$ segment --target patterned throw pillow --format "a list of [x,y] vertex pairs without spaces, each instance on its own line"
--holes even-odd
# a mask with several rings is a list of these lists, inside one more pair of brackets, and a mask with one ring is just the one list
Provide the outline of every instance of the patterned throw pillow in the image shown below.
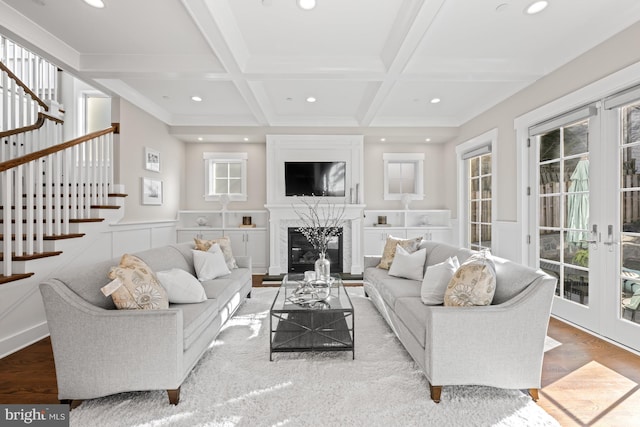
[[122,256],[119,266],[110,268],[109,277],[111,280],[119,279],[122,284],[110,294],[115,305],[119,309],[164,309],[168,308],[168,297],[166,291],[159,282],[151,269],[139,258],[133,255],[126,254]]
[[399,245],[404,248],[407,252],[411,253],[415,252],[422,241],[422,237],[420,237],[409,239],[402,239],[391,236],[388,236],[383,252],[381,260],[377,267],[383,269],[389,269],[392,264],[396,251],[396,247]]
[[488,250],[473,255],[466,260],[458,269],[447,286],[444,297],[444,306],[475,306],[490,305],[493,299],[495,293],[496,283],[496,278],[495,265]]
[[224,236],[219,238],[210,240],[206,240],[197,238],[194,238],[195,244],[196,249],[202,251],[208,251],[213,245],[217,243],[220,247],[224,256],[227,266],[230,270],[238,268],[238,266],[232,252],[231,241],[229,237]]

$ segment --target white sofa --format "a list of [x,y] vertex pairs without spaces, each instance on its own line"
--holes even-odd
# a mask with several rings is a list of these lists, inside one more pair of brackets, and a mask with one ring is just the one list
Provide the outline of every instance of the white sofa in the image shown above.
[[[128,391],[167,390],[171,404],[178,404],[180,386],[227,320],[252,291],[251,257],[235,257],[239,268],[231,270],[231,274],[203,282],[207,300],[199,303],[185,304],[170,304],[168,309],[150,310],[116,310],[111,297],[105,297],[100,289],[109,282],[108,273],[112,266],[118,265],[119,259],[67,269],[40,284],[54,355],[59,399],[73,407],[83,400]],[[134,254],[141,259],[155,272],[175,268],[180,268],[194,275],[192,244],[185,243],[152,249]]]
[[[497,279],[495,296],[490,306],[459,307],[431,306],[423,304],[421,297],[422,282],[390,276],[388,271],[377,267],[381,257],[366,256],[364,263],[364,290],[403,344],[408,352],[423,371],[430,384],[432,400],[439,402],[443,385],[481,385],[512,389],[528,389],[533,399],[537,401],[540,385],[544,346],[556,280],[543,272],[494,256]],[[425,267],[440,263],[452,256],[457,256],[461,264],[473,251],[424,240],[421,245],[427,252]]]

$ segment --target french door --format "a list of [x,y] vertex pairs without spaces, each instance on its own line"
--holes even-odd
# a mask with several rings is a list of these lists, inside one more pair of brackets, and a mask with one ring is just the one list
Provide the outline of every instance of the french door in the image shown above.
[[531,140],[530,164],[531,168],[530,226],[534,250],[530,252],[531,262],[558,279],[552,311],[554,315],[640,351],[640,314],[636,315],[635,310],[640,299],[640,102],[607,109],[605,103],[584,108],[550,125],[542,126]]

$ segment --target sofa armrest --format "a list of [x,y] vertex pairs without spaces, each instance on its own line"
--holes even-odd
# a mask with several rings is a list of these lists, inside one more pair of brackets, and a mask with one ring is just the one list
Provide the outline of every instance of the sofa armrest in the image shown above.
[[102,396],[123,390],[170,389],[180,386],[183,374],[183,320],[182,311],[178,309],[148,310],[108,310],[93,306],[73,292],[63,283],[53,278],[39,284],[44,303],[54,354],[60,399],[82,399]]
[[545,340],[555,285],[555,279],[540,277],[514,298],[500,305],[477,307],[455,307],[433,306],[428,309],[425,347],[425,364],[431,383],[436,385],[447,384],[481,384],[512,388],[524,388],[539,387]]
[[381,256],[372,256],[366,255],[368,256],[364,256],[364,263],[363,268],[365,269],[371,267],[375,267],[379,264],[381,260]]
[[252,271],[252,260],[251,256],[235,256],[236,264],[237,264],[239,268],[247,268]]

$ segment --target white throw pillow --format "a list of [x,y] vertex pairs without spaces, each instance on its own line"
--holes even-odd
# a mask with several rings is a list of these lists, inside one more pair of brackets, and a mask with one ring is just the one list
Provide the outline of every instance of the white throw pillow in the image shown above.
[[449,258],[444,262],[427,267],[422,283],[421,292],[421,298],[423,303],[427,305],[436,305],[443,304],[445,292],[448,284],[460,265],[458,258],[455,256]]
[[170,270],[160,271],[156,273],[158,279],[167,292],[168,296],[169,302],[174,303],[198,303],[207,300],[205,291],[198,279],[186,271],[178,268],[174,268]]
[[[199,281],[203,281],[213,279],[222,276],[230,274],[230,270],[227,266],[224,256],[218,244],[214,244],[207,252],[198,250],[193,250],[194,263],[194,267]],[[217,250],[213,249],[217,246]]]
[[406,278],[414,280],[421,280],[423,277],[423,270],[426,257],[426,249],[422,249],[411,253],[406,250],[402,246],[398,245],[396,251],[393,261],[389,270],[389,275],[392,276]]

